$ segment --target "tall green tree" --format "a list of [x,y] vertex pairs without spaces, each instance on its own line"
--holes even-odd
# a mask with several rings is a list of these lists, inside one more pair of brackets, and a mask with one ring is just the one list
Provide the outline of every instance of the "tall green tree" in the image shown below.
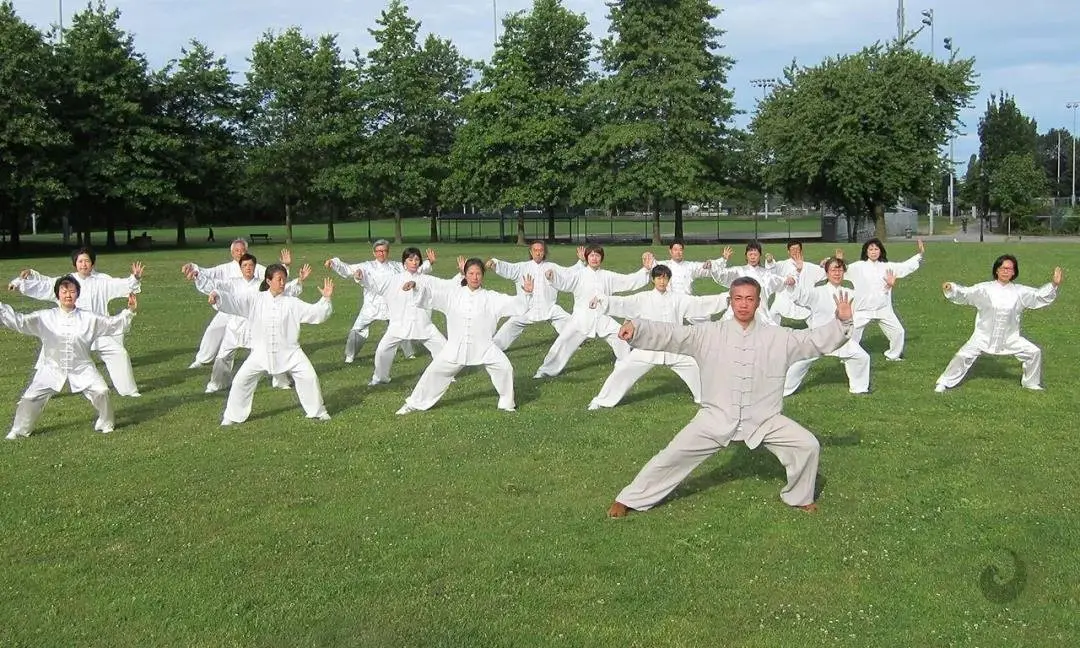
[[313,89],[312,78],[316,44],[295,27],[278,34],[266,32],[253,48],[244,99],[248,191],[252,198],[283,209],[287,244],[291,245],[293,237],[292,226],[296,206],[308,196],[320,165],[319,150],[313,137],[325,106],[319,100],[321,93]]
[[979,157],[984,171],[981,175],[980,204],[985,212],[1001,206],[994,204],[990,195],[989,179],[994,176],[999,164],[1006,158],[1012,155],[1036,156],[1038,147],[1037,125],[1035,120],[1024,115],[1020,110],[1012,96],[1006,93],[991,95],[987,102],[986,110],[979,123],[978,130],[980,142]]
[[586,17],[567,10],[560,0],[534,0],[531,11],[507,16],[491,65],[484,68],[480,86],[465,104],[466,119],[451,153],[453,172],[448,184],[457,201],[487,204],[497,207],[512,205],[517,211],[517,244],[525,244],[524,209],[529,206],[540,207],[548,214],[548,240],[555,238],[555,207],[568,201],[576,180],[577,165],[574,148],[587,129],[583,93],[592,45]]
[[365,60],[358,61],[362,102],[368,125],[364,180],[371,189],[371,206],[374,211],[392,214],[395,222],[395,241],[402,242],[402,218],[408,212],[433,211],[443,179],[449,174],[448,158],[454,131],[458,125],[457,102],[465,90],[469,65],[449,42],[430,37],[421,48],[417,39],[420,24],[410,16],[406,5],[399,0],[392,0],[376,21],[377,27],[369,30],[376,43]]
[[[653,243],[660,244],[660,206],[666,199],[680,205],[685,199],[713,192],[718,184],[710,157],[723,146],[725,126],[734,112],[731,92],[725,87],[732,60],[720,53],[720,31],[712,24],[720,12],[707,0],[623,0],[609,3],[609,36],[600,43],[601,61],[608,75],[597,83],[592,98],[599,123],[582,141],[578,157],[586,164],[577,195],[583,200],[611,205],[643,200],[654,215]],[[682,236],[681,220],[676,221],[676,236]]]
[[91,226],[96,222],[106,227],[108,247],[116,246],[115,230],[121,217],[129,227],[151,222],[155,209],[181,202],[176,179],[171,172],[173,158],[179,153],[180,142],[161,118],[160,99],[152,88],[145,57],[135,50],[133,38],[118,27],[120,12],[98,2],[75,15],[62,43],[55,50],[63,84],[57,98],[60,122],[72,141],[72,154],[66,158],[66,181],[71,193],[74,220],[84,244],[89,243]]
[[329,217],[327,223],[327,241],[335,242],[335,221],[346,212],[348,202],[358,197],[360,182],[355,170],[362,143],[363,126],[354,72],[346,67],[335,37],[322,36],[314,49],[307,81],[306,104],[311,115],[311,138],[315,151],[310,193],[321,201]]
[[1007,219],[1008,231],[1013,231],[1013,219],[1019,219],[1021,228],[1027,228],[1027,218],[1034,214],[1036,206],[1044,196],[1047,184],[1044,172],[1032,154],[1014,153],[999,160],[989,175],[989,195],[991,204],[995,205]]
[[212,224],[215,215],[236,202],[235,197],[239,187],[240,153],[238,134],[239,91],[224,58],[218,57],[201,42],[194,40],[182,50],[180,58],[169,62],[154,78],[161,104],[161,111],[169,129],[178,136],[181,146],[171,170],[177,183],[182,202],[175,211],[178,245],[186,245],[186,225],[200,223]]
[[10,0],[4,0],[0,5],[0,228],[8,230],[12,246],[18,246],[23,223],[33,211],[66,196],[67,190],[59,175],[60,160],[69,152],[67,145],[69,141],[55,116],[50,110],[57,88],[57,75],[51,51],[41,32],[19,18]]
[[961,108],[967,105],[975,91],[972,59],[935,60],[901,43],[868,46],[856,54],[832,57],[813,67],[790,67],[783,81],[762,104],[752,123],[756,146],[769,161],[764,170],[769,186],[780,188],[789,197],[821,203],[847,216],[849,240],[853,240],[860,221],[872,213],[876,221],[878,237],[885,237],[884,210],[904,195],[926,196],[937,179],[941,164],[938,151],[945,142]]

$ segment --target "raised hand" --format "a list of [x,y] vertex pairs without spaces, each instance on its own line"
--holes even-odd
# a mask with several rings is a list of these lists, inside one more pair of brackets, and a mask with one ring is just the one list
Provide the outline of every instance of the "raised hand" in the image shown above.
[[127,303],[127,308],[133,312],[137,311],[138,306],[138,302],[135,293],[129,293]]
[[1052,282],[1055,287],[1059,286],[1062,282],[1063,278],[1063,269],[1059,266],[1054,269],[1052,277]]
[[635,331],[635,323],[631,320],[626,320],[621,326],[618,332],[619,339],[629,342],[633,338]]
[[181,267],[181,271],[184,275],[189,277],[194,269],[194,264],[190,263],[186,263]]
[[767,253],[764,255],[765,263],[767,264],[771,264],[775,263],[775,258],[771,253]]
[[917,247],[919,254],[925,254],[925,246],[924,241],[920,238],[916,240],[917,244]]
[[650,270],[654,267],[656,263],[656,259],[652,252],[646,252],[642,254],[642,265],[644,269]]
[[784,285],[790,287],[795,285],[796,281],[796,277],[793,275],[788,275],[784,281]]
[[425,253],[426,257],[430,264],[434,264],[437,259],[437,254],[433,248],[427,248]]
[[280,252],[279,256],[279,260],[283,265],[288,266],[292,264],[292,256],[291,251],[287,248],[283,248]]
[[334,289],[334,284],[333,280],[328,277],[324,279],[322,287],[320,288],[320,292],[325,299],[331,299]]
[[312,271],[310,264],[304,264],[300,270],[298,278],[300,282],[304,281],[311,275]]
[[952,292],[953,288],[953,284],[950,282],[945,282],[942,284],[942,288],[943,292],[948,293]]
[[534,284],[534,280],[531,274],[525,274],[522,279],[522,288],[525,293],[530,294],[533,292]]
[[589,304],[589,308],[592,309],[596,309],[598,306],[600,302],[600,298],[599,296],[595,296],[590,300]]
[[790,254],[792,260],[797,270],[800,272],[802,271],[804,263],[804,256],[802,250],[798,247],[793,247]]
[[887,289],[890,289],[894,287],[897,279],[895,273],[891,270],[887,270],[885,274],[884,281]]
[[548,269],[545,273],[545,275],[546,279],[550,281],[554,280],[555,275],[554,270],[550,269]]
[[834,301],[836,304],[836,308],[835,315],[838,320],[845,321],[850,321],[853,316],[853,312],[851,299],[846,291],[839,291],[838,296],[834,297]]
[[416,281],[407,281],[402,286],[402,291],[410,291],[416,288]]
[[22,269],[19,274],[19,278],[24,279],[24,280],[28,278],[30,278],[29,277],[33,271],[32,269]]
[[132,274],[137,280],[141,280],[142,275],[145,267],[141,262],[137,261],[132,264],[131,268]]
[[464,274],[465,264],[467,260],[464,255],[459,255],[457,258],[457,262],[458,268],[460,273]]
[[364,278],[364,273],[362,269],[357,269],[354,274],[354,277],[357,282],[362,282]]
[[844,253],[842,249],[838,248],[836,248],[834,252],[834,258],[839,259],[844,259]]
[[712,261],[708,260],[704,262],[703,261],[702,266],[701,266],[703,270],[711,270],[712,266]]
[[722,257],[726,260],[730,260],[731,256],[732,256],[734,251],[732,247],[726,246],[722,252]]
[[208,303],[211,305],[216,305],[219,301],[219,296],[216,291],[212,291],[208,297]]
[[486,268],[489,270],[494,270],[496,266],[496,262],[493,258],[488,260],[485,264]]
[[577,258],[581,261],[586,261],[585,253],[586,247],[584,246],[578,246],[576,249]]
[[196,271],[192,270],[185,274],[187,280],[192,281],[194,281],[199,275],[200,274]]
[[333,263],[333,259],[327,259],[324,263],[324,267],[328,269],[332,269]]

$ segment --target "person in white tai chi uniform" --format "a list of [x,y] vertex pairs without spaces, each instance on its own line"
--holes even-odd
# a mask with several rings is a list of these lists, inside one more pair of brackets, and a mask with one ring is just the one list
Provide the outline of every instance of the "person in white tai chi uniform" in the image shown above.
[[209,297],[210,302],[218,305],[221,312],[246,318],[250,328],[251,352],[234,377],[229,393],[221,425],[228,426],[246,421],[251,411],[253,395],[259,379],[264,374],[289,374],[294,382],[296,393],[307,418],[329,420],[323,401],[317,375],[309,359],[299,344],[300,324],[321,324],[329,318],[332,312],[333,281],[326,278],[320,291],[323,297],[315,303],[310,304],[284,294],[288,273],[284,265],[274,264],[268,267],[259,293],[215,291]]
[[[189,278],[195,274],[210,280],[240,279],[241,275],[239,261],[248,251],[247,241],[241,238],[233,240],[230,246],[231,261],[208,268],[203,268],[194,263],[185,263],[181,268],[182,274]],[[225,335],[228,318],[215,311],[215,316],[206,327],[194,360],[187,368],[196,369],[204,365],[213,363],[218,354]],[[291,253],[283,249],[279,260],[287,267],[291,264]],[[255,276],[261,279],[265,273],[265,267],[259,263],[255,269]]]
[[655,258],[649,251],[642,255],[642,269],[630,274],[619,274],[601,268],[605,253],[601,246],[593,245],[585,249],[586,267],[568,271],[557,271],[549,268],[545,276],[557,290],[574,294],[574,305],[570,320],[556,339],[533,378],[556,377],[565,367],[570,358],[587,338],[603,338],[612,349],[617,360],[626,356],[630,350],[629,346],[618,338],[619,325],[615,320],[589,306],[595,297],[636,290],[648,284],[650,270],[655,264]]
[[[866,327],[872,322],[876,321],[889,342],[889,347],[884,353],[886,360],[901,361],[905,342],[905,331],[893,308],[892,291],[896,281],[915,272],[924,261],[925,245],[921,239],[917,239],[918,253],[904,262],[888,262],[884,244],[877,238],[866,241],[862,247],[859,261],[850,263],[845,277],[854,286],[855,318],[855,328],[851,338],[860,343]],[[836,257],[843,258],[843,250],[837,250]]]
[[[809,287],[826,280],[826,271],[821,265],[804,263],[803,249],[801,241],[792,240],[787,243],[788,258],[772,266],[771,271],[783,279],[792,276],[796,276],[801,284]],[[810,310],[793,302],[791,293],[786,290],[778,290],[774,296],[772,304],[769,310],[773,317],[781,317],[793,320],[806,320],[810,315]]]
[[[523,277],[527,275],[533,278],[533,290],[530,311],[520,316],[508,318],[498,330],[494,340],[497,347],[504,351],[516,340],[528,325],[543,322],[549,322],[558,336],[570,320],[570,314],[557,304],[558,291],[547,277],[547,271],[568,272],[579,270],[584,266],[581,262],[568,268],[563,267],[547,260],[548,249],[544,241],[534,241],[530,246],[530,260],[516,263],[508,262],[493,258],[487,262],[487,269],[495,271],[499,276],[515,282],[518,294],[523,294]],[[579,260],[584,257],[584,247],[578,247]]]
[[630,485],[622,490],[607,512],[610,517],[623,517],[631,510],[649,510],[669,494],[695,467],[732,441],[743,441],[751,450],[762,444],[779,459],[786,469],[787,483],[779,495],[786,504],[811,512],[817,510],[814,494],[820,446],[813,434],[781,413],[785,370],[792,362],[834,351],[847,341],[851,328],[851,303],[843,296],[836,301],[836,320],[830,325],[807,331],[765,324],[755,318],[760,299],[760,287],[753,278],[743,277],[732,281],[730,296],[734,319],[689,326],[643,320],[627,320],[618,334],[635,348],[689,355],[701,366],[702,408],[659,454],[647,463]]
[[[235,356],[238,349],[250,349],[250,327],[247,318],[218,313],[227,319],[226,331],[213,365],[210,378],[204,393],[214,393],[229,386],[232,380]],[[205,295],[209,295],[216,290],[221,290],[236,293],[259,293],[264,278],[256,274],[257,258],[250,254],[245,254],[240,258],[241,278],[212,279],[207,277],[210,273],[201,273],[194,269],[188,278],[194,281],[197,289]],[[312,272],[311,266],[306,264],[301,268],[298,278],[287,282],[284,292],[287,296],[298,297],[302,292],[302,283]],[[272,379],[273,387],[280,389],[290,389],[291,385],[285,374],[273,374]]]
[[[655,289],[623,297],[615,296],[597,296],[591,304],[606,314],[621,318],[640,319],[679,324],[685,321],[700,323],[727,308],[729,295],[725,293],[707,296],[693,296],[671,289],[672,271],[664,264],[657,264],[650,272]],[[691,356],[633,348],[624,358],[617,360],[612,372],[588,406],[589,410],[615,407],[635,383],[655,366],[668,366],[683,380],[690,390],[695,403],[700,403],[701,379],[698,365]]]
[[[671,276],[668,290],[676,293],[690,296],[694,295],[693,283],[696,279],[709,277],[713,266],[713,261],[709,260],[702,262],[685,260],[685,244],[680,240],[675,240],[669,246],[670,260],[664,261],[663,265],[669,269]],[[691,318],[691,323],[703,323],[711,320],[709,316]],[[722,262],[726,266],[726,261]]]
[[[347,337],[344,361],[350,364],[354,362],[355,356],[370,336],[370,325],[377,320],[388,321],[389,313],[385,301],[380,295],[365,290],[362,294],[362,301],[360,311]],[[404,266],[398,262],[389,261],[390,243],[383,238],[373,243],[373,260],[353,264],[349,264],[336,257],[327,260],[324,265],[346,279],[355,279],[357,270],[363,270],[364,275],[372,279],[404,272]],[[427,252],[427,259],[420,267],[421,274],[429,272],[436,259],[435,251],[429,248]],[[399,346],[407,358],[415,358],[415,352],[411,341],[405,341]]]
[[[746,265],[729,267],[727,264],[733,252],[732,247],[725,247],[721,258],[713,263],[711,273],[715,282],[729,288],[737,278],[746,277],[753,278],[761,288],[761,298],[759,306],[758,320],[771,325],[780,325],[779,317],[770,312],[768,308],[770,297],[780,289],[787,278],[771,271],[775,263],[770,256],[765,258],[763,264],[762,247],[758,241],[750,241],[745,248]],[[723,314],[723,319],[730,320],[735,316],[730,309]]]
[[516,411],[512,366],[504,352],[494,344],[493,338],[499,318],[522,315],[529,310],[533,285],[532,277],[523,276],[523,293],[512,296],[484,289],[482,284],[485,271],[484,261],[477,258],[459,261],[464,278],[456,282],[429,277],[405,283],[401,289],[418,291],[420,306],[444,312],[447,324],[447,343],[432,360],[403,406],[396,413],[400,415],[429,409],[439,402],[456,375],[466,366],[484,366],[498,394],[498,409],[510,412]]
[[[808,324],[810,330],[831,325],[834,319],[835,303],[840,296],[849,293],[842,284],[847,264],[841,259],[833,258],[826,262],[828,279],[826,284],[818,286],[806,285],[801,278],[797,281],[789,280],[788,290],[778,292],[777,296],[786,294],[791,296],[791,304],[809,311]],[[849,392],[855,394],[869,393],[870,368],[870,355],[852,338],[838,349],[825,355],[841,359],[849,381]],[[787,371],[783,396],[789,396],[798,390],[810,367],[819,358],[813,357],[794,362]],[[856,313],[859,305],[854,301],[853,307]],[[821,267],[806,263],[803,272],[806,267]]]
[[[109,316],[108,302],[115,299],[126,299],[129,294],[141,292],[141,277],[145,267],[139,262],[132,263],[131,275],[125,278],[114,278],[96,270],[96,255],[92,249],[83,247],[72,253],[72,262],[76,272],[74,276],[81,285],[77,306],[81,310],[103,316]],[[114,388],[120,396],[137,397],[141,395],[136,384],[129,354],[124,345],[124,333],[95,338],[92,349],[98,354],[105,365]],[[45,276],[31,269],[25,269],[9,285],[9,289],[19,291],[27,297],[44,301],[56,302],[55,287],[57,277]]]
[[386,302],[388,317],[388,326],[375,351],[374,370],[369,386],[390,382],[390,370],[398,347],[408,342],[421,342],[434,358],[446,344],[446,339],[431,321],[431,310],[420,305],[420,291],[402,289],[405,284],[423,279],[426,275],[421,274],[420,269],[422,263],[420,249],[411,246],[401,253],[404,272],[371,276],[366,275],[362,269],[356,270],[355,279],[362,284],[365,294],[378,296]]
[[0,304],[0,325],[23,334],[39,338],[42,343],[42,352],[33,378],[18,403],[12,427],[5,439],[12,440],[29,436],[49,399],[68,384],[72,393],[83,393],[98,413],[94,429],[105,434],[114,430],[114,415],[109,399],[108,388],[91,357],[91,350],[95,342],[103,338],[121,335],[129,329],[137,307],[135,293],[128,294],[127,309],[112,317],[89,312],[76,306],[80,293],[80,285],[75,277],[68,275],[54,280],[54,296],[58,307],[25,314],[16,313],[9,305]]
[[959,384],[980,354],[1012,355],[1022,363],[1022,387],[1041,391],[1042,350],[1021,335],[1021,318],[1024,310],[1042,308],[1054,302],[1064,274],[1059,266],[1055,268],[1050,282],[1037,289],[1013,283],[1019,276],[1019,265],[1015,256],[1007,254],[997,258],[992,266],[993,280],[967,287],[951,282],[943,283],[943,290],[946,298],[953,303],[974,306],[977,310],[974,333],[955,355],[937,380],[935,391],[940,393]]

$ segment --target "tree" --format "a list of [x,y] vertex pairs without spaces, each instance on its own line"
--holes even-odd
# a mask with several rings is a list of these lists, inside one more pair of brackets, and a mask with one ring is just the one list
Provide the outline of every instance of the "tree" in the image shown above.
[[132,37],[118,27],[120,13],[99,2],[76,14],[62,44],[55,49],[63,84],[57,98],[60,123],[72,141],[72,151],[65,161],[66,182],[71,192],[75,218],[83,244],[88,244],[94,215],[101,215],[107,231],[107,246],[115,247],[116,215],[126,215],[129,228],[133,224],[129,218],[140,215],[146,218],[159,206],[180,204],[177,179],[171,175],[172,161],[180,149],[180,140],[169,132],[160,115],[160,100],[152,90],[145,58],[135,50]]
[[1038,136],[1037,145],[1038,159],[1047,179],[1047,184],[1051,196],[1057,198],[1071,195],[1071,177],[1073,160],[1071,155],[1072,139],[1071,133],[1066,129],[1054,128]]
[[987,214],[991,208],[998,207],[990,200],[988,179],[993,176],[999,164],[1008,156],[1016,154],[1033,156],[1037,154],[1038,143],[1037,126],[1035,120],[1024,116],[1017,106],[1013,97],[1005,93],[988,98],[986,111],[980,119],[978,130],[980,141],[979,158],[985,171],[980,191],[980,203]]
[[815,67],[799,68],[794,65],[786,71],[784,80],[762,104],[752,123],[756,146],[770,161],[765,171],[769,186],[781,188],[787,196],[823,204],[847,216],[849,240],[854,240],[859,221],[872,213],[877,223],[877,236],[885,238],[884,210],[902,195],[927,195],[940,171],[939,149],[956,123],[959,110],[967,105],[976,88],[973,83],[973,60],[954,57],[943,63],[912,49],[903,41],[885,46],[879,43],[853,54],[830,58]]
[[43,204],[65,198],[68,191],[57,174],[69,141],[49,107],[57,90],[57,78],[51,52],[41,33],[18,17],[11,2],[7,0],[0,2],[0,226],[9,232],[13,246],[18,246],[23,221],[36,207],[39,211]]
[[310,193],[324,201],[328,207],[327,240],[332,243],[336,239],[334,227],[337,216],[345,211],[348,201],[360,195],[360,183],[356,171],[356,164],[361,153],[363,124],[357,92],[356,75],[346,67],[334,37],[323,36],[314,50],[307,82],[306,103],[311,113],[311,138],[315,151]]
[[269,31],[254,45],[247,78],[245,103],[249,190],[254,198],[283,207],[287,244],[292,245],[292,224],[294,208],[308,195],[319,166],[318,151],[313,135],[317,129],[316,124],[326,107],[320,99],[324,96],[312,87],[313,60],[315,55],[315,44],[295,27],[277,35]]
[[1045,193],[1047,183],[1045,174],[1032,154],[1013,153],[998,161],[989,176],[989,196],[991,203],[999,208],[1003,216],[1008,218],[1008,231],[1012,231],[1014,217],[1020,220],[1020,229],[1026,229],[1028,225],[1027,220],[1034,212],[1036,206]]
[[958,194],[958,202],[966,208],[978,205],[980,200],[981,174],[981,166],[976,154],[972,154],[969,159],[965,175],[960,187]]
[[182,143],[171,173],[177,180],[183,207],[176,212],[177,244],[186,245],[185,226],[189,216],[196,222],[212,223],[212,216],[231,201],[237,190],[240,154],[237,130],[239,91],[234,83],[224,58],[219,58],[201,42],[193,39],[187,48],[181,48],[181,58],[169,62],[155,77],[155,84],[160,97],[162,114],[170,129]]
[[[732,59],[719,54],[721,32],[711,24],[720,12],[707,0],[622,0],[609,4],[610,36],[601,42],[601,61],[609,76],[600,80],[592,97],[598,124],[582,141],[577,157],[586,164],[582,172],[587,176],[577,189],[580,199],[612,205],[643,199],[653,214],[653,243],[660,244],[659,206],[667,199],[681,205],[683,199],[712,193],[718,184],[709,158],[724,144],[725,124],[734,113],[730,91],[725,86]],[[676,236],[682,236],[681,220],[676,221]]]
[[535,0],[531,12],[508,15],[491,66],[485,67],[478,90],[465,103],[466,120],[451,152],[452,176],[447,183],[448,191],[457,201],[479,202],[498,207],[513,205],[518,211],[517,244],[525,244],[524,208],[539,205],[548,216],[548,240],[555,239],[555,206],[568,201],[576,180],[574,146],[586,131],[583,92],[588,70],[591,42],[586,17],[568,11],[559,0]]

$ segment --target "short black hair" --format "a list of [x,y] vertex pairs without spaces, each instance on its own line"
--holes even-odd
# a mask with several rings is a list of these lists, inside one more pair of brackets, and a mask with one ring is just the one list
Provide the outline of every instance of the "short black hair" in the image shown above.
[[535,240],[530,243],[530,248],[535,245],[541,245],[543,249],[544,253],[542,258],[546,261],[548,253],[548,248],[546,242],[542,240]]
[[92,265],[96,265],[96,254],[91,247],[80,247],[73,252],[71,256],[72,265],[74,267],[79,256],[86,254],[90,260]]
[[839,257],[832,257],[826,260],[825,266],[826,272],[832,265],[837,265],[846,272],[847,268],[847,265],[844,259]]
[[792,239],[787,242],[786,247],[789,250],[794,247],[798,247],[801,250],[803,246],[801,241],[796,239]]
[[685,244],[683,240],[678,238],[675,238],[669,245],[669,250],[674,248],[674,246],[678,245],[684,247],[685,249]]
[[605,256],[604,250],[602,246],[593,244],[585,248],[585,254],[586,262],[589,255],[594,252],[598,253],[600,256],[602,262]]
[[880,251],[879,261],[883,262],[887,262],[888,260],[885,246],[879,238],[872,238],[864,243],[861,250],[860,259],[864,261],[868,259],[867,251],[870,246],[874,245],[878,247]]
[[77,299],[81,293],[81,287],[75,276],[68,274],[58,278],[54,283],[54,296],[59,300],[59,290],[62,285],[69,284],[74,286]]
[[1014,281],[1019,278],[1020,272],[1017,258],[1010,254],[1005,254],[1000,256],[993,262],[992,269],[992,278],[996,280],[998,277],[998,272],[1004,261],[1008,260],[1013,263],[1014,271],[1014,275],[1011,281]]
[[654,279],[658,277],[666,277],[669,281],[672,277],[672,273],[669,267],[663,264],[656,264],[652,269],[650,273],[650,278]]
[[249,253],[244,253],[238,261],[238,264],[241,264],[246,261],[251,261],[257,265],[257,258],[253,255]]
[[745,248],[745,252],[748,252],[752,250],[755,250],[760,253],[762,252],[762,246],[758,241],[754,240],[749,242],[748,242]]
[[410,257],[415,256],[420,259],[423,259],[420,249],[416,247],[406,247],[402,252],[401,259],[402,264]]
[[288,278],[288,269],[282,263],[275,263],[266,268],[264,278],[259,288],[260,291],[267,291],[269,288],[269,282],[273,276],[279,273],[283,274]]
[[744,276],[735,279],[731,284],[729,290],[732,291],[736,288],[742,286],[752,286],[756,289],[757,296],[760,300],[762,290],[759,282],[752,277]]

